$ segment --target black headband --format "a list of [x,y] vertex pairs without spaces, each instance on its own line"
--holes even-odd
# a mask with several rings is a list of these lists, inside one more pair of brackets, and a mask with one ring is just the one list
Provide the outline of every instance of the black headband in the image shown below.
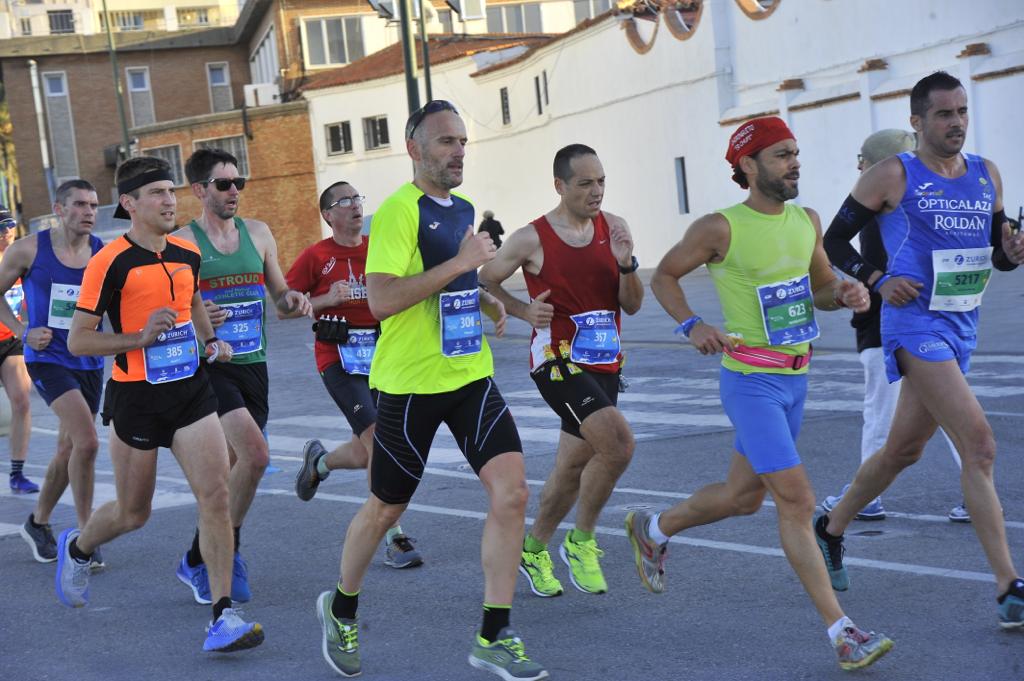
[[[154,182],[166,180],[173,183],[174,179],[168,170],[158,168],[130,178],[118,183],[117,188],[119,197],[122,195],[127,194],[141,187]],[[130,219],[130,216],[118,201],[118,205],[113,215],[114,218],[125,219]]]

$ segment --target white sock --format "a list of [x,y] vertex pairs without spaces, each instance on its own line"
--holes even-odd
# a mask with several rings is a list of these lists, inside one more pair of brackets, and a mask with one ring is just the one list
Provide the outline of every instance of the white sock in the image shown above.
[[325,479],[330,475],[330,470],[327,466],[327,462],[326,461],[327,455],[322,455],[317,461],[316,465],[316,469],[318,476],[321,480]]
[[854,624],[850,618],[845,615],[831,625],[828,629],[829,640],[834,642],[844,629],[848,627],[854,627]]
[[648,526],[648,534],[659,545],[667,543],[670,539],[661,531],[658,523],[661,513],[659,512],[651,517]]

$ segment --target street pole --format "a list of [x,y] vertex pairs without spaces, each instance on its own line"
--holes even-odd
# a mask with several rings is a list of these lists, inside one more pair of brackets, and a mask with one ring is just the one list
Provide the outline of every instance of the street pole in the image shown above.
[[425,6],[426,2],[423,0],[417,0],[420,4],[420,11],[419,26],[422,45],[422,61],[425,83],[426,97],[426,101],[429,102],[433,100],[432,91],[430,69],[429,50],[428,39],[425,26],[426,22],[425,11]]
[[420,108],[418,87],[415,74],[414,53],[414,38],[412,20],[413,22],[410,0],[398,0],[402,36],[403,58],[409,111],[410,115],[416,110]]
[[111,17],[107,10],[106,0],[102,0],[102,6],[105,19],[107,40],[112,66],[117,106],[122,134],[123,158],[127,159],[130,154],[130,143],[123,99],[123,92],[118,63],[111,28]]

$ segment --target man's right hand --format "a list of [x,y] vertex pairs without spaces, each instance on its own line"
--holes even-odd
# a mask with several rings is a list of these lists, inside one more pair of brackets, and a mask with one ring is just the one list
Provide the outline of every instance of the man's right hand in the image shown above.
[[332,283],[327,293],[329,306],[332,307],[337,306],[351,299],[351,288],[347,281],[340,280]]
[[733,338],[723,333],[715,327],[699,321],[691,330],[689,336],[689,341],[701,354],[708,355],[716,354],[720,352],[724,352],[725,348],[732,348],[734,342]]
[[923,288],[923,283],[906,278],[897,276],[891,276],[879,287],[879,292],[881,296],[888,304],[899,307],[919,297],[921,288]]
[[494,259],[496,253],[496,249],[490,236],[486,233],[474,234],[471,225],[466,231],[461,243],[457,256],[465,271],[474,271],[486,263]]
[[534,329],[541,329],[549,327],[553,316],[554,309],[553,305],[545,302],[551,293],[550,289],[539,294],[531,300],[525,311],[525,319]]
[[224,324],[228,316],[228,310],[219,306],[210,300],[203,300],[204,306],[213,328],[215,329]]
[[45,327],[36,327],[29,329],[25,336],[25,343],[34,350],[41,351],[49,345],[52,339],[53,334],[51,328]]
[[151,314],[142,332],[142,343],[143,347],[148,347],[155,341],[160,334],[174,327],[177,316],[175,310],[169,307],[164,307],[156,310]]

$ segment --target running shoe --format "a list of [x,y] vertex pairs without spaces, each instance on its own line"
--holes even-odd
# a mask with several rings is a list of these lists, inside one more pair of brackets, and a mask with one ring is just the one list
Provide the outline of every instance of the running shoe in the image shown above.
[[599,560],[604,554],[594,539],[580,542],[571,541],[571,530],[559,548],[559,553],[563,561],[569,566],[571,582],[579,590],[585,593],[600,594],[607,592],[607,585],[600,566]]
[[248,577],[247,562],[241,557],[239,552],[234,552],[233,557],[232,583],[231,590],[231,599],[233,602],[244,603],[250,601],[252,597]]
[[39,486],[20,473],[11,473],[9,481],[11,491],[15,494],[30,494],[39,492]]
[[828,516],[823,514],[814,517],[813,532],[818,546],[822,554],[830,577],[832,588],[837,591],[845,591],[849,589],[849,578],[848,573],[843,563],[843,557],[845,550],[842,537],[836,538],[827,535],[825,531]]
[[524,644],[517,632],[510,627],[504,627],[499,633],[496,641],[489,643],[477,634],[475,638],[475,643],[468,659],[470,666],[494,673],[507,681],[535,681],[549,677],[548,672],[540,665],[530,660],[525,653]]
[[541,597],[555,597],[563,594],[562,585],[553,574],[553,567],[550,553],[545,549],[539,552],[522,551],[519,570],[527,579],[533,593]]
[[59,537],[57,547],[57,565],[55,579],[56,592],[60,602],[69,607],[82,607],[88,604],[88,595],[90,571],[88,562],[79,562],[70,556],[70,543],[81,534],[79,530],[70,528],[63,531]]
[[390,542],[386,542],[386,556],[384,564],[396,569],[401,569],[415,567],[422,565],[423,561],[414,544],[414,540],[403,534],[400,533],[393,536]]
[[322,628],[322,654],[329,666],[343,676],[353,677],[361,674],[361,667],[358,638],[358,623],[356,619],[334,618],[331,607],[336,592],[326,591],[320,594],[317,601],[317,612]]
[[91,572],[97,572],[106,568],[106,564],[102,556],[101,547],[97,547],[94,551],[90,559],[89,567]]
[[962,500],[961,503],[950,510],[947,517],[951,522],[960,523],[971,523],[971,517]]
[[[880,497],[877,497],[857,513],[855,517],[857,520],[870,521],[884,520],[886,516]],[[831,512],[840,501],[851,485],[846,484],[838,496],[828,496],[821,502],[821,506],[826,513]]]
[[19,529],[19,533],[29,545],[36,561],[42,563],[50,563],[57,560],[57,543],[52,533],[51,524],[43,524],[37,527],[32,524],[32,514]]
[[839,665],[844,670],[853,670],[862,668],[870,665],[887,653],[894,645],[893,641],[884,635],[873,632],[865,632],[854,626],[847,626],[832,643],[839,659]]
[[654,593],[663,593],[665,589],[665,564],[667,548],[667,544],[657,544],[650,536],[648,530],[652,515],[645,512],[630,511],[627,515],[625,521],[626,533],[632,547],[637,572],[645,588]]
[[1024,626],[1024,580],[1016,579],[1011,585],[1007,593],[1002,596],[998,603],[999,626],[1004,629],[1014,629]]
[[262,626],[258,623],[247,623],[240,616],[240,612],[231,608],[226,608],[215,622],[211,622],[207,627],[207,636],[203,645],[203,650],[209,652],[231,652],[257,647],[264,641],[264,632]]
[[208,575],[206,565],[202,563],[194,567],[188,565],[187,552],[182,558],[176,571],[176,575],[180,581],[191,589],[196,603],[207,605],[212,603]]
[[320,441],[316,439],[311,439],[305,443],[302,454],[303,458],[303,463],[296,475],[295,484],[295,493],[301,501],[309,501],[314,497],[321,480],[317,468],[317,464],[320,458],[328,453]]

